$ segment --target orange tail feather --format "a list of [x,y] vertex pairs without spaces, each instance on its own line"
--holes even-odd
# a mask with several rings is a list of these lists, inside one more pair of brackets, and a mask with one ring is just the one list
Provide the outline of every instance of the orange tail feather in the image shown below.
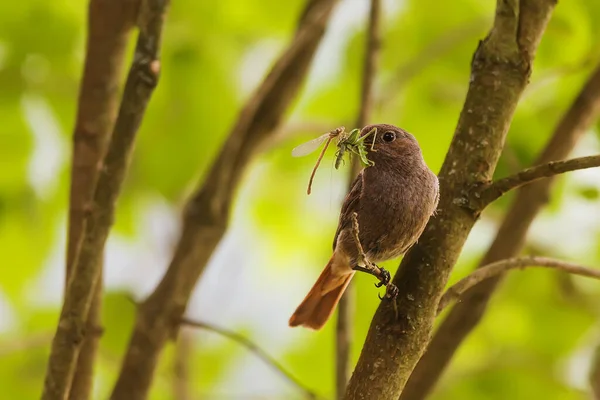
[[329,262],[305,298],[290,318],[289,323],[290,327],[302,326],[316,330],[321,329],[330,317],[351,280],[355,272],[348,267],[344,268],[337,268],[338,266],[334,266],[334,256]]

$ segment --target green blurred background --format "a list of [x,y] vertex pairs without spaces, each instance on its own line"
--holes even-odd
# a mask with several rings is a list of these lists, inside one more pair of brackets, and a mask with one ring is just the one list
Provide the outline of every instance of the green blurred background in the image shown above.
[[[308,387],[331,398],[334,385],[334,320],[319,332],[287,328],[287,319],[328,259],[350,168],[333,169],[333,151],[329,152],[316,177],[311,197],[304,192],[316,155],[293,159],[289,152],[296,145],[340,125],[352,126],[357,111],[368,0],[342,0],[336,9],[301,96],[278,133],[252,163],[238,191],[229,230],[198,286],[187,315],[241,332],[279,360]],[[133,321],[134,309],[127,297],[141,299],[151,291],[164,272],[178,234],[181,204],[210,164],[243,103],[290,38],[303,5],[302,0],[224,0],[220,1],[174,0],[168,16],[162,57],[163,73],[142,126],[131,170],[119,201],[116,222],[106,249],[104,327],[97,371],[96,398],[108,397]],[[0,4],[0,386],[5,399],[38,398],[63,290],[70,148],[85,39],[86,3],[74,0],[25,0]],[[600,340],[600,283],[543,270],[513,272],[494,299],[484,321],[463,345],[432,399],[589,399],[586,378],[592,349]],[[491,24],[495,1],[386,0],[384,6],[382,59],[375,90],[378,99],[371,121],[398,124],[416,135],[428,164],[436,172],[441,165],[467,90],[471,55]],[[540,47],[530,85],[519,105],[497,173],[498,177],[529,166],[600,57],[600,0],[560,1]],[[301,399],[302,393],[245,349],[215,333],[185,330],[182,345],[169,345],[156,374],[151,399],[173,399],[176,360],[188,362],[194,399]],[[600,265],[600,170],[586,170],[560,178],[548,206],[529,232],[528,251],[594,265]],[[455,281],[471,271],[487,247],[510,200],[509,195],[489,208],[474,229],[451,280]],[[359,275],[354,356],[356,360],[378,300],[371,277]],[[600,154],[598,129],[588,132],[573,155]],[[395,271],[398,259],[384,264]]]

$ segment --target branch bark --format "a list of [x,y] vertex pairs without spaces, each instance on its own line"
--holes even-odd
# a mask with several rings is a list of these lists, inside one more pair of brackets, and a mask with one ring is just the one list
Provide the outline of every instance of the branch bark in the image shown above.
[[274,132],[301,87],[319,43],[324,34],[327,22],[336,0],[309,0],[299,22],[296,33],[290,45],[277,61],[265,79],[247,103],[207,175],[187,203],[184,214],[182,232],[167,272],[155,290],[139,307],[135,326],[121,370],[111,398],[115,400],[141,400],[146,398],[158,358],[168,339],[175,335],[189,299],[196,284],[214,250],[224,234],[228,223],[230,207],[237,184],[250,160],[262,142]]
[[63,400],[68,398],[77,360],[86,334],[86,324],[94,295],[101,272],[100,262],[105,244],[114,216],[114,208],[130,159],[136,134],[152,92],[157,83],[160,66],[158,59],[161,32],[167,0],[146,0],[141,8],[140,32],[135,52],[134,60],[127,79],[120,108],[110,143],[99,172],[92,202],[87,204],[82,238],[79,251],[75,257],[56,333],[52,343],[42,398],[46,400]]
[[[85,61],[78,102],[78,109],[73,138],[71,181],[67,245],[66,282],[68,282],[83,235],[86,207],[92,200],[97,174],[97,166],[103,156],[117,116],[119,96],[119,88],[121,84],[125,51],[130,34],[134,26],[139,0],[113,1],[91,0],[89,4],[87,41]],[[70,400],[85,400],[90,397],[94,371],[93,366],[97,351],[101,328],[100,313],[102,289],[101,278],[95,290],[86,327],[87,331],[98,333],[89,335],[85,338],[78,358],[76,370],[70,391]]]
[[177,400],[190,400],[194,398],[191,385],[192,379],[193,379],[191,370],[191,358],[193,357],[194,339],[188,332],[182,332],[178,337],[175,346],[173,365],[173,398]]
[[[380,26],[381,0],[371,0],[366,39],[359,111],[355,126],[360,128],[366,125],[372,112],[374,99],[374,92],[373,88],[376,75],[381,43],[381,30]],[[341,400],[344,396],[350,375],[350,360],[354,329],[354,320],[353,316],[356,308],[355,301],[356,294],[354,285],[350,283],[340,301],[338,305],[338,317],[336,327],[336,397]],[[348,191],[354,179],[361,168],[359,161],[354,157],[351,166],[351,171]]]
[[[396,302],[382,302],[375,313],[358,363],[347,389],[346,399],[395,399],[400,395],[411,372],[428,344],[438,303],[449,274],[457,259],[466,239],[478,216],[478,212],[471,212],[463,207],[465,194],[472,187],[489,182],[497,162],[518,101],[528,81],[534,54],[555,4],[554,0],[498,0],[493,27],[489,34],[479,45],[473,58],[469,89],[450,148],[439,175],[441,198],[437,215],[431,219],[419,240],[405,256],[393,282],[401,290]],[[399,310],[398,317],[394,314],[394,305]]]
[[[460,302],[453,307],[440,326],[411,376],[401,398],[403,400],[418,400],[425,399],[434,386],[456,350],[468,334],[478,323],[484,314],[489,300],[503,276],[501,275],[482,282],[466,293]],[[486,265],[505,258],[517,255],[523,246],[529,227],[537,214],[547,202],[554,178],[537,181],[518,190],[514,201],[500,227],[492,244],[481,261],[480,266]],[[566,158],[582,135],[594,122],[600,114],[600,64],[588,80],[581,91],[560,121],[547,145],[534,164],[542,164]]]
[[484,266],[478,269],[449,288],[442,297],[438,305],[438,314],[451,303],[459,299],[465,292],[481,282],[507,272],[513,269],[522,269],[528,267],[541,267],[557,269],[571,274],[600,279],[600,271],[576,264],[560,260],[543,257],[518,257],[498,261]]
[[484,207],[508,192],[543,178],[548,178],[560,174],[577,170],[586,169],[600,166],[600,155],[582,157],[561,161],[552,161],[544,164],[529,168],[511,176],[506,177],[496,181],[485,187],[481,193],[475,195],[480,198]]

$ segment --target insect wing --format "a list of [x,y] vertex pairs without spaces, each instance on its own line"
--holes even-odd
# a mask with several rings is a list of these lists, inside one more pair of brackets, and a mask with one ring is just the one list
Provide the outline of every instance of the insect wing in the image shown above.
[[296,147],[292,151],[292,157],[300,157],[305,156],[313,152],[320,147],[323,142],[329,138],[330,134],[328,133],[309,141],[302,144]]

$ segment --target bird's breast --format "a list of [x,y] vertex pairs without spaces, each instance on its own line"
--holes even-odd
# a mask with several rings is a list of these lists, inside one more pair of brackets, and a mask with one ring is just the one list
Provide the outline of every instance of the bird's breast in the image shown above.
[[366,180],[361,199],[359,217],[360,239],[369,259],[375,262],[382,261],[398,257],[408,250],[421,234],[435,207],[437,185],[430,181],[423,181],[430,177],[418,177],[414,178],[402,176],[394,179],[383,177],[370,182]]

